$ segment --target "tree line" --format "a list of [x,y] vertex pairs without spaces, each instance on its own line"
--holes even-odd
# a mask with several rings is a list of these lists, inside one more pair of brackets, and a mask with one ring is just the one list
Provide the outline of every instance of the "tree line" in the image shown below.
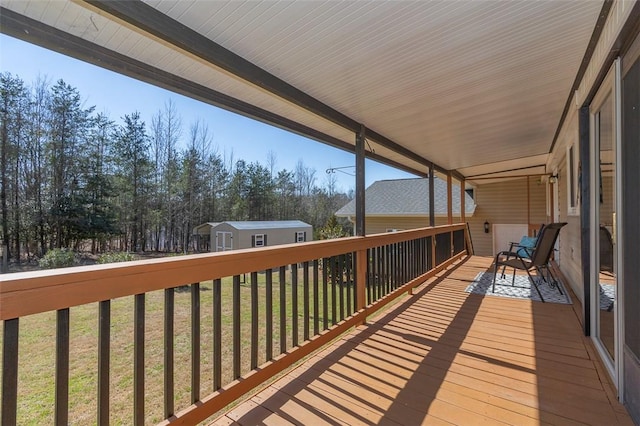
[[104,113],[97,113],[95,106],[86,107],[78,90],[61,79],[52,84],[42,77],[29,86],[18,76],[3,72],[0,76],[0,196],[2,244],[6,246],[13,260],[42,256],[48,249],[63,248],[101,252],[112,250],[186,252],[193,247],[192,227],[208,221],[247,220],[280,220],[299,219],[312,224],[316,230],[325,225],[334,212],[349,200],[348,194],[336,192],[336,178],[330,174],[320,186],[315,170],[299,160],[294,170],[277,169],[277,156],[271,151],[265,164],[233,159],[233,153],[221,154],[212,142],[212,133],[204,121],[195,120],[185,126],[175,105],[170,100],[154,114],[150,124],[145,123],[137,110],[127,114],[117,123]]

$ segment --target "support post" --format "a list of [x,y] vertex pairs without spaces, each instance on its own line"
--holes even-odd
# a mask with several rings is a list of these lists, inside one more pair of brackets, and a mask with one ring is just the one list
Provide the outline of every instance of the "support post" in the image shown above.
[[465,180],[461,178],[460,183],[460,215],[461,221],[462,223],[466,223],[466,205],[465,194],[466,196],[465,187]]
[[453,219],[452,196],[452,172],[448,170],[447,175],[447,222],[449,225],[453,224]]
[[584,298],[583,303],[583,329],[585,336],[590,336],[591,285],[590,268],[591,262],[590,258],[591,254],[590,237],[590,202],[591,198],[590,177],[590,116],[588,106],[583,106],[579,112],[579,156],[581,165],[580,178],[581,182],[580,195],[581,247],[581,256]]
[[435,226],[435,184],[434,180],[435,176],[434,177],[435,172],[433,162],[430,167],[429,176],[429,200],[428,198],[429,204],[429,226],[431,227]]
[[[429,226],[434,228],[435,224],[435,170],[433,162],[430,167],[429,176]],[[436,239],[435,235],[430,237],[431,241],[431,264],[432,268],[436,268]]]
[[365,236],[365,141],[366,135],[365,128],[362,124],[360,130],[356,135],[355,151],[356,179],[355,191],[356,209],[356,224],[355,228],[356,232],[356,236]]

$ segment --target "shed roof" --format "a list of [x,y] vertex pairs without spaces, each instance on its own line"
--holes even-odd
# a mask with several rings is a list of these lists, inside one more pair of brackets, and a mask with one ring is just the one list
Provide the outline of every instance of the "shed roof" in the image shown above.
[[239,230],[258,229],[275,229],[290,228],[311,227],[311,225],[302,221],[298,220],[290,220],[286,221],[227,221],[222,223],[227,224]]
[[[376,181],[365,190],[365,210],[367,216],[429,216],[429,183],[427,178],[419,178],[417,179],[401,179]],[[435,203],[435,213],[437,215],[447,215],[447,185],[445,181],[436,177],[434,181]],[[337,217],[355,216],[355,199],[350,202],[336,212]],[[460,193],[458,185],[458,190],[452,190],[452,206],[454,215],[460,213]],[[469,195],[465,193],[465,211],[467,215],[472,215],[475,209],[475,202]]]

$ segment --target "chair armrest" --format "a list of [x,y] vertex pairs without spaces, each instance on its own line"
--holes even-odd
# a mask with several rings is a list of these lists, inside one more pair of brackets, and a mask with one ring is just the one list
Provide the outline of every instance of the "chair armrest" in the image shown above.
[[521,261],[523,262],[528,259],[526,259],[518,253],[517,252],[509,251],[502,251],[497,254],[496,253],[495,261],[497,262],[501,262],[501,257],[504,257],[504,261],[511,259],[516,259]]

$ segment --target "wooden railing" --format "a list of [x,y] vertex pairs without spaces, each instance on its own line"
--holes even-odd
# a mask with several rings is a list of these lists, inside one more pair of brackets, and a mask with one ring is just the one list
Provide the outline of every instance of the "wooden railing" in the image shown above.
[[[19,325],[22,317],[56,311],[55,380],[55,423],[69,423],[70,307],[98,303],[97,328],[97,380],[96,411],[98,424],[108,424],[110,417],[112,347],[111,340],[112,300],[127,297],[133,299],[133,341],[131,375],[133,405],[132,422],[140,425],[145,422],[145,332],[163,327],[163,424],[194,424],[207,418],[262,383],[354,326],[365,323],[367,316],[465,255],[465,224],[460,224],[375,235],[235,251],[5,275],[0,282],[0,318],[3,322],[2,399],[2,425],[17,423],[19,360],[38,355],[20,352]],[[176,293],[190,293],[190,365],[176,365]],[[190,405],[175,408],[175,369],[190,369]],[[202,335],[211,340],[212,352],[211,392],[202,396]],[[157,324],[148,324],[146,307],[150,293],[163,291],[163,319]],[[212,291],[211,322],[202,325],[201,292],[205,286]]]

